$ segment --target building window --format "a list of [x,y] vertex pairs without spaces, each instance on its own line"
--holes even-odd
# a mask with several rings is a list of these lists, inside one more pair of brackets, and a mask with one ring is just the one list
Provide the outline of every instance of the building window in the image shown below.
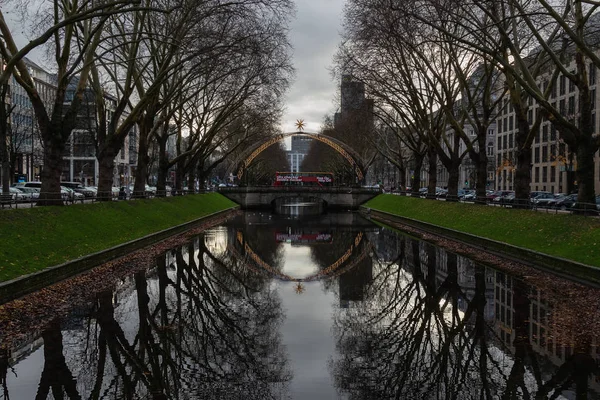
[[497,121],[498,131],[498,133],[502,133],[502,121],[501,119]]
[[590,63],[589,66],[589,85],[594,85],[596,81],[596,69],[594,63]]
[[539,182],[539,167],[535,167],[535,175],[534,182]]
[[561,99],[559,102],[559,113],[564,116],[566,113],[566,106],[565,99]]
[[502,150],[501,142],[501,138],[500,136],[497,138],[498,150]]
[[[573,92],[575,89],[575,85],[574,81],[570,79],[569,82],[569,92]],[[575,74],[575,71],[571,71],[571,74]]]
[[575,114],[575,98],[574,96],[570,96],[568,100],[568,114],[571,116]]
[[533,120],[533,111],[534,110],[530,109],[528,111],[528,123],[531,124],[532,124]]
[[548,132],[547,125],[544,125],[542,129],[542,143],[546,143],[548,140]]
[[542,148],[542,162],[548,162],[548,147],[544,145]]
[[513,116],[512,114],[509,118],[509,130],[513,130]]
[[550,180],[551,182],[555,182],[556,180],[556,168],[555,166],[551,166],[550,173]]
[[505,134],[503,137],[503,148],[506,149],[507,149],[507,137]]
[[539,163],[540,161],[540,149],[539,147],[535,147],[534,150],[534,161],[535,163]]
[[563,95],[565,94],[566,86],[566,77],[563,75],[561,75],[559,79],[559,95]]
[[508,142],[509,149],[510,148],[514,147],[513,146],[513,133],[510,133],[508,137],[509,137]]
[[550,139],[551,141],[555,141],[556,139],[556,128],[553,123],[550,128]]
[[546,183],[547,181],[547,173],[548,171],[546,166],[542,167],[542,183]]

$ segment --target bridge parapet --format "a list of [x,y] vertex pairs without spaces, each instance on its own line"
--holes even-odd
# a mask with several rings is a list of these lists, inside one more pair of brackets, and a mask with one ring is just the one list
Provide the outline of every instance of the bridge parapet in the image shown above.
[[318,198],[324,201],[328,207],[335,208],[357,209],[360,205],[381,193],[381,189],[373,188],[351,187],[316,187],[294,186],[242,186],[240,187],[227,187],[219,188],[219,192],[231,200],[239,204],[243,208],[262,208],[271,207],[274,200],[278,198],[289,197],[311,197]]

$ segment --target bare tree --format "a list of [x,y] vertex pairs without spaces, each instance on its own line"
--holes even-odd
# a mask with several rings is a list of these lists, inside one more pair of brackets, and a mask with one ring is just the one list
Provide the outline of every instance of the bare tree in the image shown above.
[[[38,205],[57,205],[62,204],[60,192],[60,178],[62,166],[62,156],[68,139],[75,124],[95,52],[100,43],[102,28],[110,16],[138,7],[135,1],[106,1],[86,1],[82,3],[78,1],[57,1],[49,2],[48,8],[42,8],[39,14],[43,32],[20,50],[16,44],[13,35],[1,12],[0,15],[0,54],[7,62],[6,68],[0,76],[0,85],[7,85],[10,74],[15,70],[14,76],[17,81],[26,91],[32,103],[42,139],[44,152],[44,167],[42,173],[42,186]],[[53,108],[49,110],[42,100],[34,81],[22,58],[33,49],[46,43],[52,38],[51,47],[56,65],[57,87]]]

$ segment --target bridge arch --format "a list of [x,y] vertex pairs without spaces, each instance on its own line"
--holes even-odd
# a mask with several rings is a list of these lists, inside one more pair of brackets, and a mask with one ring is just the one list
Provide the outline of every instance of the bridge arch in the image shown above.
[[308,132],[297,131],[295,132],[282,133],[268,138],[265,142],[260,142],[243,153],[236,163],[231,166],[227,172],[227,177],[235,172],[239,181],[241,180],[245,171],[259,154],[272,145],[288,137],[297,136],[309,137],[327,145],[344,157],[352,167],[359,181],[363,181],[365,170],[361,158],[358,153],[346,144],[332,137],[326,135]]

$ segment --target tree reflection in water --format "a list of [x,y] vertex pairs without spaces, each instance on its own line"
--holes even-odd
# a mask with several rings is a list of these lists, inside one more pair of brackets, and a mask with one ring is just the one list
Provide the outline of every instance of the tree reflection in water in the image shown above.
[[[127,399],[277,399],[285,397],[287,383],[291,378],[279,332],[282,314],[279,300],[267,281],[241,266],[238,261],[215,256],[208,251],[202,237],[160,258],[154,271],[137,273],[124,289],[100,294],[92,315],[76,333],[61,330],[57,323],[43,333],[44,349],[44,367],[36,399],[46,399],[51,388],[52,398]],[[63,336],[70,336],[69,341],[79,341],[76,345],[63,350]],[[3,398],[9,399],[7,391]]]
[[[591,392],[589,384],[599,372],[597,364],[591,354],[591,333],[576,342],[572,354],[563,353],[564,360],[550,359],[548,338],[540,343],[540,335],[532,335],[531,311],[534,294],[540,293],[521,282],[491,268],[477,267],[467,260],[439,249],[429,244],[406,237],[394,236],[399,252],[391,262],[375,262],[372,282],[367,285],[364,301],[336,311],[334,327],[338,353],[329,366],[339,389],[351,399],[515,399],[568,398],[587,399]],[[550,337],[550,322],[545,319],[546,338]],[[552,349],[572,348],[558,343]],[[555,342],[560,335],[554,332]],[[546,307],[550,310],[550,302],[546,301]]]
[[[337,262],[353,242],[355,248],[340,267],[344,274],[324,277],[320,286],[328,303],[336,296],[340,306],[335,309],[332,331],[338,352],[330,358],[330,370],[338,390],[350,399],[492,399],[599,398],[597,332],[580,328],[582,321],[598,318],[600,310],[580,306],[599,292],[591,290],[561,290],[566,283],[554,278],[543,284],[535,280],[536,286],[491,268],[474,265],[471,261],[426,243],[385,230],[368,229],[358,237],[353,229],[333,231],[329,244],[309,244],[311,261],[320,269]],[[273,279],[287,262],[278,244],[273,245],[276,229],[264,230],[258,224],[249,231],[239,226],[216,229],[159,258],[155,267],[124,280],[114,291],[100,293],[92,310],[80,310],[60,327],[57,320],[37,339],[25,356],[33,354],[43,344],[43,362],[35,399],[277,399],[289,397],[290,364],[281,339],[283,311]],[[17,374],[10,366],[8,352],[0,352],[0,400],[32,398],[11,392],[7,378]],[[245,249],[247,243],[270,268],[261,268]],[[326,338],[314,336],[305,342],[311,345]],[[358,257],[373,251],[373,257]]]

